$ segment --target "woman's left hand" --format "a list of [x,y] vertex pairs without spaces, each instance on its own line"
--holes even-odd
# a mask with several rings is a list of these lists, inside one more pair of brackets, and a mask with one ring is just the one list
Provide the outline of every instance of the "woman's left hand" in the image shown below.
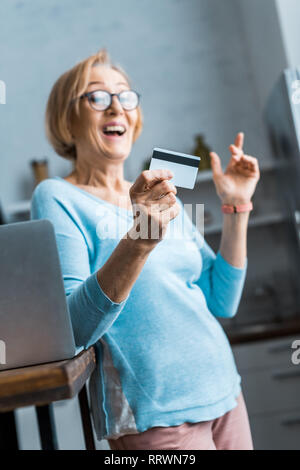
[[230,145],[229,148],[232,156],[224,173],[222,169],[220,157],[214,152],[210,152],[211,161],[211,165],[213,173],[213,178],[217,193],[221,200],[222,204],[227,204],[231,205],[244,204],[250,202],[260,177],[260,173],[258,164],[258,160],[254,157],[247,155],[243,153],[244,134],[241,132],[237,134],[234,145]]

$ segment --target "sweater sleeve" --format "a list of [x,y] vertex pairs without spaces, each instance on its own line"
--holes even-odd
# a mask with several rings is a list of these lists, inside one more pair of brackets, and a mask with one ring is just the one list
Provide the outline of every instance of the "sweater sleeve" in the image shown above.
[[129,296],[120,303],[113,302],[102,290],[97,279],[97,271],[91,274],[88,247],[84,236],[74,217],[70,214],[67,204],[57,197],[52,187],[51,182],[46,180],[39,184],[34,191],[31,202],[31,219],[48,219],[54,226],[57,246],[59,255],[68,307],[73,328],[76,346],[87,348],[99,340],[110,327],[120,314]]
[[191,220],[180,200],[183,210],[185,227],[187,227],[200,252],[202,260],[202,267],[200,277],[195,282],[201,289],[205,297],[207,305],[211,313],[217,317],[232,318],[237,312],[241,297],[244,285],[248,262],[246,257],[244,268],[239,268],[234,266],[227,262],[221,254],[219,249],[216,255],[195,225]]

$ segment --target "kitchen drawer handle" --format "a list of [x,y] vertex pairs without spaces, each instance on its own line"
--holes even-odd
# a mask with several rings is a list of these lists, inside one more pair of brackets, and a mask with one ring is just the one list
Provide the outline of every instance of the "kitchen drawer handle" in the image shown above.
[[300,425],[300,416],[296,416],[298,417],[287,419],[285,420],[280,423],[283,426],[287,426]]
[[268,352],[272,354],[274,354],[284,352],[289,352],[291,351],[292,341],[290,343],[286,343],[274,346],[268,348]]
[[296,370],[287,371],[283,372],[276,372],[272,374],[272,378],[276,380],[282,380],[292,378],[299,378],[300,376],[300,368]]

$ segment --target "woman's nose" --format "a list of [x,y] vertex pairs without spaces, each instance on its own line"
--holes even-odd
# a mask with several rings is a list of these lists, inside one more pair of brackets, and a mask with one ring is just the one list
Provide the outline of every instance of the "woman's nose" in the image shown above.
[[108,111],[111,110],[115,111],[119,111],[119,112],[123,113],[124,110],[123,109],[119,100],[118,96],[114,95],[112,98],[112,102],[110,108],[109,106]]

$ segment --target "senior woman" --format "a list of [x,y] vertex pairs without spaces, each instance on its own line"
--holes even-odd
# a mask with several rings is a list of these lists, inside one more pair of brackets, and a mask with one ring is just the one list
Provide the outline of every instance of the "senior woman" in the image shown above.
[[[243,154],[243,134],[239,133],[230,149],[232,156],[224,173],[218,154],[210,153],[215,186],[222,205],[240,207],[241,212],[224,213],[221,247],[216,255],[208,245],[187,214],[171,180],[172,176],[167,170],[144,170],[134,182],[125,181],[122,167],[142,129],[142,118],[138,93],[131,89],[129,78],[120,67],[112,64],[106,50],[102,49],[63,74],[54,85],[48,100],[46,116],[47,135],[56,152],[63,157],[74,160],[74,170],[66,178],[54,177],[40,183],[33,193],[31,215],[33,219],[48,218],[54,225],[68,304],[77,345],[87,348],[94,343],[97,354],[97,367],[89,383],[92,413],[98,439],[107,439],[112,449],[252,449],[252,439],[239,377],[229,343],[217,317],[233,317],[238,309],[247,267],[246,238],[251,198],[260,176],[257,159]],[[141,236],[143,223],[156,229],[156,235]],[[116,226],[124,228],[116,234]]]

